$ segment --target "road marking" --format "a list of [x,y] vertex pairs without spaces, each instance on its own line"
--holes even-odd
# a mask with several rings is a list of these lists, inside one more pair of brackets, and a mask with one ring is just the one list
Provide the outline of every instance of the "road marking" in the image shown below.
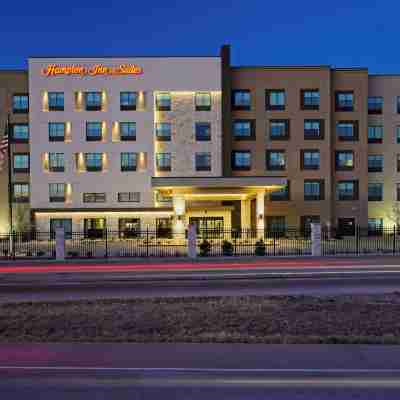
[[271,372],[280,373],[330,373],[328,374],[343,373],[347,374],[354,373],[400,373],[400,369],[321,369],[317,368],[303,369],[274,369],[252,368],[248,369],[222,368],[159,368],[133,367],[96,367],[74,366],[12,366],[0,366],[0,370],[7,370],[12,369],[21,370],[66,371],[126,371],[149,372],[184,372],[229,373],[273,373]]

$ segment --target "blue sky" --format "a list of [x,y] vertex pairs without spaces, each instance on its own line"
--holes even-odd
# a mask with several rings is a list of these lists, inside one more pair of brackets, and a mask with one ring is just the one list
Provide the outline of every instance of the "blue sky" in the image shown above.
[[400,73],[400,57],[397,50],[400,42],[400,2],[392,0],[334,0],[291,0],[204,0],[200,1],[188,0],[151,1],[123,0],[93,1],[27,0],[17,1],[3,0],[0,9],[0,68],[24,68],[27,56],[50,56],[65,55],[82,56],[143,55],[217,55],[222,44],[227,43],[232,44],[232,62],[236,65],[299,65],[330,64],[337,67],[366,66],[373,73]]

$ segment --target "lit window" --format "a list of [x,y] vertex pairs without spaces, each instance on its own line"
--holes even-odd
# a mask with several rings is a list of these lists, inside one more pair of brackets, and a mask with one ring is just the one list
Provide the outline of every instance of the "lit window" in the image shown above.
[[323,139],[322,125],[323,121],[319,120],[305,120],[304,123],[304,139],[311,139],[309,140],[318,139]]
[[280,89],[278,90],[266,90],[266,109],[271,111],[276,110],[274,111],[281,110],[279,111],[285,110],[285,105],[286,99],[285,90]]
[[354,180],[350,181],[340,181],[338,182],[336,187],[337,195],[337,200],[346,201],[351,201],[358,200],[358,181]]
[[137,96],[138,98],[137,92],[121,92],[120,95],[120,110],[123,111],[135,111],[137,106]]
[[383,97],[368,97],[368,114],[381,114],[383,109]]
[[65,139],[65,123],[61,122],[49,122],[48,126],[49,136],[49,141],[64,141]]
[[17,203],[25,203],[29,202],[30,194],[30,192],[29,183],[14,183],[13,186],[13,201]]
[[236,140],[240,140],[253,139],[255,138],[255,121],[253,120],[234,120],[233,123],[233,135]]
[[171,94],[168,92],[161,92],[156,94],[156,107],[157,111],[171,111]]
[[102,122],[86,122],[86,140],[89,141],[101,141],[102,139]]
[[64,154],[65,153],[49,153],[49,171],[52,172],[64,172],[65,165]]
[[232,169],[235,170],[250,170],[251,168],[251,152],[249,151],[233,151],[232,154]]
[[86,203],[102,203],[106,202],[106,193],[83,193],[83,202]]
[[157,141],[170,141],[171,139],[171,134],[172,128],[171,123],[167,122],[156,123],[155,129],[156,131],[156,137]]
[[49,111],[64,111],[64,93],[62,92],[49,92],[48,95],[48,107]]
[[49,201],[52,202],[65,202],[65,194],[66,190],[65,189],[66,185],[63,183],[50,183],[49,186]]
[[286,158],[285,151],[281,150],[267,150],[266,155],[266,169],[269,170],[285,170],[286,168]]
[[103,161],[102,163],[103,157],[103,153],[86,153],[84,154],[85,160],[86,171],[92,172],[97,171],[102,171],[103,167]]
[[348,150],[350,151],[337,151],[336,154],[335,158],[336,170],[352,170],[354,167],[354,155],[353,151]]
[[357,141],[358,139],[358,125],[357,121],[342,121],[337,123],[336,128],[336,133],[339,141]]
[[320,167],[320,154],[319,150],[303,150],[302,153],[302,169],[305,170],[318,170]]
[[383,139],[383,126],[368,126],[368,143],[382,143]]
[[383,170],[383,164],[384,160],[383,155],[368,155],[368,172],[382,172]]
[[13,96],[13,113],[27,113],[29,110],[29,96],[26,94],[16,94],[14,95]]
[[374,182],[372,183],[368,183],[368,201],[382,201],[383,199],[383,183]]
[[195,95],[195,107],[196,111],[210,111],[211,109],[211,94],[208,92],[197,92]]
[[13,162],[13,166],[14,172],[18,173],[19,172],[29,172],[29,163],[30,165],[29,158],[29,154],[14,154]]
[[12,138],[14,142],[27,142],[29,139],[29,125],[27,124],[14,124],[12,128]]
[[354,95],[352,91],[343,91],[341,92],[336,92],[336,111],[353,111],[354,109]]
[[85,102],[86,110],[89,111],[101,111],[102,107],[102,93],[100,92],[86,92],[85,95]]
[[324,200],[324,181],[322,180],[305,180],[304,183],[304,200],[307,201],[313,201]]
[[119,192],[118,195],[118,202],[140,202],[140,192]]
[[232,109],[237,110],[250,110],[251,108],[251,94],[250,90],[245,89],[243,90],[233,90],[232,93]]
[[132,171],[136,171],[137,167],[137,153],[131,152],[122,152],[120,161],[121,163],[121,171],[123,172]]
[[302,110],[317,110],[319,109],[320,101],[320,95],[319,90],[315,89],[313,90],[302,90],[301,93],[301,106]]
[[285,140],[289,139],[289,120],[270,120],[270,139],[273,140]]
[[169,153],[157,153],[156,156],[156,166],[158,171],[171,171],[171,154]]

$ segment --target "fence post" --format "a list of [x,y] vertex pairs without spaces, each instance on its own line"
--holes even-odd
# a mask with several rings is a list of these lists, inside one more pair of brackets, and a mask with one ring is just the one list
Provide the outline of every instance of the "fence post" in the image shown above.
[[311,240],[312,252],[312,256],[320,257],[322,255],[321,248],[321,224],[319,223],[311,223]]
[[360,226],[356,226],[356,254],[359,255],[360,251]]
[[105,232],[105,258],[108,258],[108,230],[106,227]]
[[393,255],[396,254],[396,225],[394,225],[393,228]]
[[188,256],[191,258],[195,258],[197,257],[196,244],[196,225],[192,224],[189,224],[188,229],[188,238],[187,243],[188,249]]
[[149,257],[149,228],[147,224],[146,235],[146,256]]
[[56,259],[61,261],[65,260],[65,232],[63,227],[58,227],[55,232],[56,238]]

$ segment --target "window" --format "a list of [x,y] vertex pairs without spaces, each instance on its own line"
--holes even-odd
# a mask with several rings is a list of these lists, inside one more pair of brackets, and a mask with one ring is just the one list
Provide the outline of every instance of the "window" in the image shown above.
[[169,195],[161,192],[157,192],[156,195],[156,202],[161,203],[167,203],[172,204],[172,195]]
[[339,141],[357,141],[358,139],[358,121],[341,121],[336,124],[336,131],[337,137]]
[[195,133],[196,141],[210,141],[211,139],[211,124],[208,122],[196,122],[195,125]]
[[269,121],[270,133],[270,139],[273,140],[288,140],[289,138],[289,120],[271,120]]
[[344,150],[346,151],[336,151],[335,158],[335,162],[336,170],[339,171],[353,170],[354,166],[354,155],[353,151],[349,150]]
[[354,95],[352,91],[339,91],[341,92],[336,92],[336,111],[353,111],[354,109]]
[[52,172],[64,172],[65,165],[64,154],[65,153],[49,153],[49,171]]
[[266,90],[266,110],[272,110],[270,111],[276,110],[285,110],[285,90],[281,89],[277,89],[279,90]]
[[287,229],[286,217],[284,216],[267,216],[266,219],[266,223],[267,231],[273,233],[280,235],[282,235],[286,233]]
[[307,140],[323,139],[323,120],[314,120],[306,119],[308,120],[304,120],[304,139]]
[[100,92],[86,92],[85,95],[85,105],[86,111],[101,111],[102,107],[102,93]]
[[84,155],[85,159],[86,171],[92,172],[97,171],[102,171],[103,167],[103,161],[102,163],[103,157],[103,153],[85,153]]
[[118,202],[136,202],[134,203],[140,202],[140,192],[119,192],[118,195]]
[[286,201],[290,200],[290,184],[288,180],[288,183],[284,186],[283,186],[276,190],[271,191],[269,195],[269,200],[272,201]]
[[18,203],[28,203],[30,198],[30,190],[29,183],[14,183],[13,186],[13,202]]
[[125,91],[127,92],[120,92],[120,110],[123,111],[135,111],[137,106],[137,96],[138,98],[137,92],[131,92]]
[[211,153],[207,152],[200,152],[195,154],[195,167],[196,171],[211,171]]
[[102,139],[102,122],[86,122],[86,140],[89,141],[101,141]]
[[30,163],[29,154],[27,153],[22,153],[18,154],[14,154],[13,157],[13,169],[15,173],[25,173],[29,172]]
[[396,126],[396,143],[399,144],[400,144],[400,126]]
[[85,218],[84,221],[84,230],[85,238],[96,239],[101,239],[105,236],[106,228],[106,219],[104,218]]
[[310,90],[304,89],[305,90],[301,90],[301,109],[304,110],[319,110],[320,100],[320,94],[318,89],[314,89]]
[[400,201],[400,183],[397,183],[396,186],[396,201]]
[[63,142],[65,139],[65,123],[61,122],[49,122],[48,126],[49,136],[49,141],[54,142]]
[[62,92],[49,92],[48,95],[48,107],[49,111],[64,111],[64,93]]
[[383,183],[380,183],[374,182],[372,183],[368,183],[368,201],[382,201],[383,199]]
[[157,141],[170,141],[171,139],[171,135],[172,127],[170,122],[159,122],[161,123],[156,123],[155,127],[156,131],[156,137]]
[[208,92],[197,92],[195,95],[195,107],[196,111],[211,111],[211,94]]
[[311,224],[320,223],[320,216],[318,215],[308,215],[304,216],[301,216],[300,221],[300,228],[302,233],[306,236],[310,236],[311,234]]
[[250,90],[244,89],[242,90],[233,90],[232,93],[232,109],[235,110],[250,110],[251,108],[251,94]]
[[66,218],[65,219],[51,218],[50,221],[50,228],[51,238],[53,238],[54,239],[56,234],[56,230],[60,228],[64,230],[64,234],[66,239],[71,239],[72,235],[72,219]]
[[250,170],[251,168],[251,152],[246,150],[242,150],[244,151],[232,151],[231,160],[231,166],[233,170]]
[[52,202],[65,202],[65,191],[66,193],[65,186],[67,186],[63,183],[50,183],[49,186],[49,201]]
[[156,107],[157,111],[171,111],[171,94],[168,92],[161,92],[156,94]]
[[400,154],[397,154],[397,172],[400,172]]
[[307,201],[313,201],[324,200],[324,181],[322,180],[305,180],[304,183],[304,200]]
[[368,126],[368,143],[382,143],[383,139],[383,126]]
[[122,152],[120,158],[121,167],[121,172],[134,171],[136,171],[137,167],[137,153],[131,152]]
[[120,122],[119,124],[120,136],[120,140],[123,141],[135,141],[136,139],[136,123],[134,122]]
[[158,171],[171,171],[171,154],[169,153],[156,153],[156,166]]
[[397,103],[396,101],[397,107],[397,113],[400,113],[400,96],[397,97]]
[[301,169],[304,170],[318,170],[320,167],[320,154],[319,150],[301,150]]
[[371,235],[382,235],[383,231],[383,218],[368,218],[368,234]]
[[354,180],[350,180],[352,181],[339,181],[337,184],[337,200],[344,201],[349,201],[358,200],[358,181]]
[[140,236],[140,229],[141,231],[140,222],[140,218],[120,218],[119,221],[119,237],[122,238],[135,238]]
[[355,234],[355,218],[338,218],[338,233],[339,235],[348,236],[354,236]]
[[383,155],[368,155],[368,172],[382,172],[383,170],[383,164],[384,160]]
[[83,193],[83,202],[86,203],[102,203],[106,202],[106,193]]
[[237,140],[245,140],[254,139],[255,137],[255,121],[253,120],[248,120],[242,119],[244,120],[234,120],[233,123],[233,135],[236,141]]
[[368,114],[382,114],[383,104],[383,97],[368,97]]
[[161,238],[172,238],[172,222],[171,218],[156,218],[156,237]]
[[29,125],[27,124],[14,124],[12,127],[12,136],[13,142],[18,143],[25,143],[29,141]]
[[285,170],[286,168],[286,155],[284,150],[267,150],[266,153],[266,169],[269,170]]
[[14,95],[13,96],[13,113],[28,113],[29,109],[29,96],[26,94],[16,94]]

